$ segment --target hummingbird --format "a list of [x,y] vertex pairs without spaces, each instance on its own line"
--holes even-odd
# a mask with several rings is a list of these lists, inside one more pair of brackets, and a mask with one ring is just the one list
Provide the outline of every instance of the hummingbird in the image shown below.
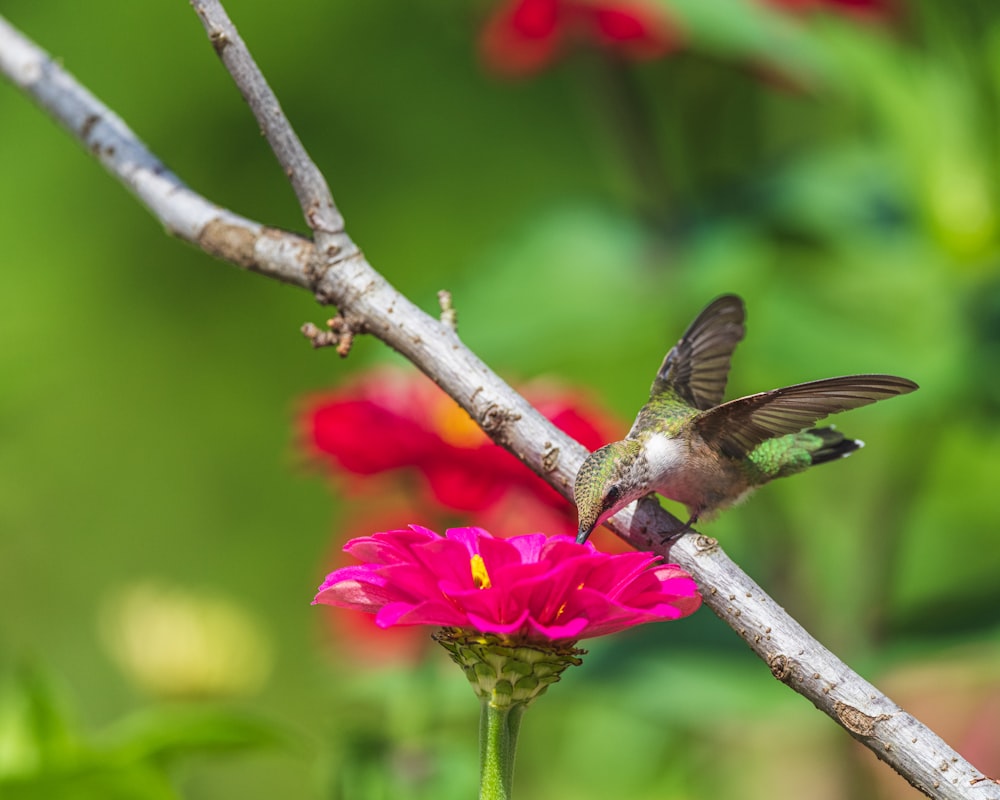
[[792,385],[722,403],[732,355],[745,333],[745,310],[742,298],[729,293],[714,300],[697,317],[666,356],[652,384],[648,402],[642,407],[625,439],[604,446],[589,455],[576,476],[574,494],[579,520],[577,542],[584,543],[597,526],[637,499],[654,492],[685,505],[690,518],[678,534],[688,532],[697,521],[740,502],[766,482],[847,456],[864,445],[860,440],[848,438],[832,427],[811,427],[833,413],[855,408],[918,389],[917,383],[901,377],[881,374],[850,375]]

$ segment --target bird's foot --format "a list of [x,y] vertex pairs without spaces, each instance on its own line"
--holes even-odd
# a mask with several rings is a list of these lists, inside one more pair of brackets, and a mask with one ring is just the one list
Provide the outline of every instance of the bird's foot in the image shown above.
[[694,513],[680,529],[670,534],[664,541],[665,545],[671,543],[677,540],[682,536],[688,533],[697,533],[692,526],[698,521],[698,515]]

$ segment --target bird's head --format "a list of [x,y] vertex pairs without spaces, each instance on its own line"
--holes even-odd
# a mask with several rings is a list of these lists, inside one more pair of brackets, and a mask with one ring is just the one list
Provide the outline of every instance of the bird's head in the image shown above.
[[581,467],[575,480],[574,497],[578,512],[578,543],[585,542],[594,529],[627,505],[648,491],[642,488],[635,473],[641,450],[639,443],[631,440],[625,440],[605,445],[588,456]]

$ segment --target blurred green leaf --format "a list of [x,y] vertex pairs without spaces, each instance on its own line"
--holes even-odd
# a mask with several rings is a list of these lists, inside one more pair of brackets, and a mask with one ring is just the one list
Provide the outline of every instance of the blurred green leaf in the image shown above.
[[758,2],[741,2],[737,0],[656,0],[669,17],[678,20],[683,38],[692,49],[735,60],[750,68],[768,68],[787,71],[792,81],[801,80],[808,84],[826,80],[832,67],[824,54],[821,41],[816,38],[809,27],[793,16]]
[[2,752],[14,755],[12,763],[0,758],[0,773],[28,768],[43,770],[58,768],[78,755],[80,747],[65,690],[46,669],[37,663],[26,663],[19,668],[11,679],[4,684],[2,689],[4,697],[1,707],[6,709],[3,738],[5,745]]
[[156,708],[134,714],[94,737],[84,737],[71,720],[67,702],[60,695],[51,676],[38,666],[26,667],[4,684],[0,709],[0,796],[7,798],[57,798],[69,800],[89,800],[93,798],[166,800],[177,797],[168,769],[181,759],[279,745],[287,739],[274,724],[232,710],[196,708]]
[[190,708],[155,707],[134,714],[116,723],[104,732],[100,739],[102,746],[124,758],[137,761],[147,760],[167,766],[184,757],[199,754],[217,754],[286,745],[290,743],[286,733],[273,723],[249,714],[232,710],[194,707]]
[[175,800],[179,797],[161,772],[141,764],[116,764],[82,763],[74,767],[69,766],[36,776],[0,780],[0,792],[4,798],[15,800],[99,800]]
[[899,169],[899,174],[910,186],[900,197],[909,197],[915,209],[924,216],[929,233],[968,266],[983,266],[983,258],[996,250],[998,231],[998,199],[996,181],[1000,164],[995,134],[998,88],[997,75],[992,71],[988,49],[970,48],[960,45],[962,15],[942,15],[933,10],[933,4],[923,5],[933,18],[927,28],[929,53],[885,36],[859,35],[858,31],[842,22],[823,26],[823,39],[836,62],[842,91],[857,100],[878,127],[885,149],[883,155],[890,169]]

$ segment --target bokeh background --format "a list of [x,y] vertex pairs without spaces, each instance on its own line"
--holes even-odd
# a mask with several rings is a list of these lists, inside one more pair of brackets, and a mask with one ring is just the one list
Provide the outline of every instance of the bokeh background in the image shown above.
[[[435,312],[439,288],[453,292],[462,338],[505,378],[582,406],[611,437],[625,432],[665,351],[710,298],[740,292],[749,307],[748,337],[736,353],[729,396],[839,374],[880,370],[916,379],[920,392],[847,414],[837,425],[870,445],[852,458],[773,485],[704,529],[818,638],[988,773],[1000,774],[1000,508],[1000,275],[997,262],[1000,213],[1000,7],[994,1],[672,0],[579,2],[230,0],[226,5],[314,158],[327,175],[354,239],[389,280],[425,309]],[[298,326],[330,316],[307,294],[221,264],[168,236],[81,148],[8,84],[0,83],[0,754],[0,796],[16,798],[467,798],[475,791],[477,702],[457,670],[421,638],[392,638],[309,600],[346,537],[411,522],[441,525],[481,518],[436,504],[417,465],[365,478],[314,452],[308,409],[384,379],[386,391],[429,384],[374,339],[359,338],[348,360],[309,347]],[[516,781],[518,797],[723,797],[908,798],[917,794],[771,674],[707,609],[692,618],[590,643],[590,656],[530,711],[522,730]],[[0,10],[122,116],[176,173],[211,200],[271,225],[304,230],[291,192],[187,3],[3,0]],[[493,533],[516,534],[557,524],[551,505],[533,518],[526,504],[490,517]],[[480,442],[454,418],[439,431],[455,446]],[[391,453],[394,437],[373,429],[370,447]]]

